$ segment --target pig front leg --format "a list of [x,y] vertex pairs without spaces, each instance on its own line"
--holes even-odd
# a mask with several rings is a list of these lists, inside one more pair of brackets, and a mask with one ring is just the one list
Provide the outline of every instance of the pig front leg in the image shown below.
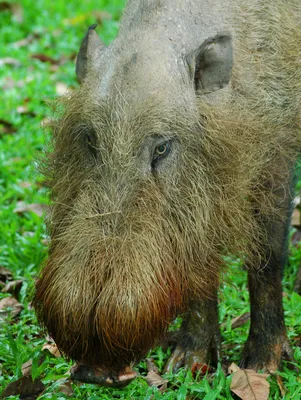
[[241,367],[257,370],[264,370],[268,372],[275,372],[280,366],[283,359],[292,360],[292,353],[286,332],[282,303],[282,295],[281,274],[280,267],[277,268],[277,261],[274,259],[259,273],[250,272],[248,277],[251,305],[251,325],[248,339],[245,345],[242,356],[241,363]]
[[167,363],[165,371],[175,373],[179,368],[184,367],[191,370],[194,375],[201,367],[210,363],[216,365],[221,356],[221,344],[218,320],[217,299],[215,295],[213,299],[207,299],[191,302],[190,311],[184,316],[182,326],[176,336],[177,345]]
[[292,206],[293,181],[290,188],[281,182],[273,183],[277,189],[273,191],[275,202],[276,213],[268,217],[263,217],[259,211],[256,216],[264,228],[268,241],[265,245],[265,253],[258,268],[254,272],[254,268],[250,267],[248,277],[248,283],[250,295],[251,311],[251,324],[248,338],[243,351],[241,362],[242,367],[257,370],[262,369],[269,372],[273,372],[279,368],[283,359],[292,359],[292,353],[285,328],[283,307],[282,302],[282,279],[283,269],[287,259],[287,242]]
[[250,270],[248,276],[248,283],[250,295],[251,311],[251,324],[248,338],[243,351],[241,362],[241,367],[257,370],[265,370],[272,373],[280,367],[282,359],[292,359],[292,354],[285,327],[282,300],[282,268],[286,261],[286,228],[279,223],[270,234],[271,242],[267,250],[267,257],[268,261],[263,260],[261,265],[259,271]]

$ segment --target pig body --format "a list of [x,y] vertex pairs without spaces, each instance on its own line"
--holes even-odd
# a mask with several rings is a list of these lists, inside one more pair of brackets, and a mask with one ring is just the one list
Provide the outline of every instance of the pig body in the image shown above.
[[178,344],[168,364],[172,370],[184,365],[191,368],[218,356],[220,352],[216,298],[220,270],[224,265],[224,255],[238,255],[244,258],[249,270],[249,284],[251,299],[251,330],[243,355],[242,364],[247,367],[275,370],[290,351],[283,319],[281,279],[286,250],[286,241],[291,208],[293,171],[300,144],[301,79],[300,64],[301,35],[300,26],[301,10],[297,0],[246,1],[172,0],[129,0],[121,22],[119,36],[107,47],[103,46],[92,27],[88,31],[78,56],[77,69],[80,87],[64,99],[64,112],[53,126],[54,149],[47,157],[47,175],[50,180],[53,209],[49,225],[51,243],[48,260],[38,280],[34,303],[41,321],[67,356],[91,366],[108,367],[117,372],[138,360],[162,337],[175,316],[184,313],[183,327],[178,336]]

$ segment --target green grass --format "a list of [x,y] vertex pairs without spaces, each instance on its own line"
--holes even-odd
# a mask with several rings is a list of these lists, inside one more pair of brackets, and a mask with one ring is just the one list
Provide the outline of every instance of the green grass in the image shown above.
[[[113,39],[118,29],[118,21],[124,5],[123,0],[101,0],[61,2],[47,0],[20,0],[24,20],[20,23],[10,10],[0,10],[0,57],[13,57],[20,65],[0,65],[0,87],[3,96],[0,109],[0,119],[12,123],[15,132],[5,133],[0,128],[0,265],[12,270],[14,279],[23,279],[23,285],[18,299],[25,307],[17,319],[12,318],[0,323],[0,392],[11,382],[21,377],[22,364],[33,359],[32,378],[40,378],[47,387],[39,399],[64,399],[65,395],[57,392],[58,381],[68,376],[68,370],[72,364],[42,352],[41,348],[45,341],[30,305],[34,280],[47,251],[45,243],[47,238],[43,219],[32,212],[18,214],[14,212],[18,202],[47,204],[47,191],[36,169],[36,161],[41,155],[48,140],[40,125],[43,118],[51,116],[51,111],[45,102],[56,98],[56,86],[58,82],[71,86],[76,86],[73,60],[87,27],[95,21],[95,10],[109,13],[101,15],[102,21],[97,30],[106,43]],[[137,367],[140,377],[123,390],[107,389],[87,384],[79,385],[73,384],[73,399],[180,399],[193,398],[209,400],[218,399],[231,399],[230,383],[231,377],[224,374],[221,368],[201,380],[194,380],[189,373],[181,371],[177,374],[163,376],[170,381],[167,389],[163,394],[148,386],[144,378],[146,374],[146,364],[142,361]],[[246,339],[249,324],[231,331],[231,319],[249,310],[246,274],[234,266],[226,275],[225,282],[221,286],[220,319],[223,324],[223,344],[225,361],[238,362],[243,343]],[[301,258],[301,248],[293,247],[290,253],[290,261],[284,277],[284,307],[289,336],[293,344],[301,332],[301,297],[292,292],[293,283]],[[301,395],[301,379],[285,365],[281,375],[287,391],[285,397],[281,396],[275,377],[270,378],[271,388],[270,399],[299,399]],[[171,350],[164,352],[159,348],[150,353],[161,372]],[[31,57],[39,52],[55,59],[67,61],[58,67]],[[36,37],[25,46],[19,47],[14,44],[32,34]],[[301,348],[294,346],[295,362],[301,366]],[[26,107],[27,113],[19,113],[19,106]],[[43,353],[45,358],[42,364],[38,362]],[[0,299],[9,296],[0,292]]]

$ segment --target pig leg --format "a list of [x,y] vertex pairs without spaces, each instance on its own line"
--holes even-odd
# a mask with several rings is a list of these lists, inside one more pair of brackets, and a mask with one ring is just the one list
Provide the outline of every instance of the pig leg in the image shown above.
[[259,222],[265,224],[267,235],[269,242],[266,246],[265,250],[266,256],[262,260],[261,264],[256,271],[250,269],[248,276],[248,283],[250,295],[251,309],[251,323],[249,336],[244,348],[242,356],[241,365],[245,368],[249,368],[257,370],[262,369],[272,372],[278,369],[282,359],[291,359],[291,350],[286,332],[284,321],[284,315],[282,301],[282,278],[283,268],[287,259],[287,240],[290,222],[292,199],[292,191],[279,183],[277,191],[275,191],[276,199],[276,208],[281,211],[271,219]]
[[205,364],[211,363],[216,364],[221,355],[221,345],[218,320],[217,301],[216,295],[214,299],[205,299],[201,301],[196,301],[191,304],[190,311],[184,317],[181,329],[177,335],[177,345],[166,365],[165,370],[169,372],[174,372],[183,367],[189,369],[194,373],[201,368]]

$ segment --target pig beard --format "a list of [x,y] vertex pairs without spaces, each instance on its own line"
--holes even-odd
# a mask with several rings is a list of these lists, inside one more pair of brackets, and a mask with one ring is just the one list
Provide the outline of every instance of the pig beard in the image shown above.
[[[157,189],[152,185],[141,193],[132,210],[127,210],[121,218],[120,213],[95,213],[97,207],[87,206],[92,200],[87,198],[89,190],[83,190],[74,209],[74,215],[66,217],[64,229],[53,238],[49,258],[38,281],[34,303],[39,320],[46,327],[60,349],[66,357],[91,365],[103,366],[118,370],[140,359],[163,337],[172,321],[178,313],[183,311],[187,305],[188,291],[210,296],[211,287],[216,287],[217,271],[211,264],[210,273],[200,273],[200,258],[203,253],[197,244],[193,247],[193,239],[189,237],[190,246],[186,246],[181,226],[172,225],[166,201]],[[188,224],[186,219],[182,225]],[[194,252],[197,260],[193,259]]]

